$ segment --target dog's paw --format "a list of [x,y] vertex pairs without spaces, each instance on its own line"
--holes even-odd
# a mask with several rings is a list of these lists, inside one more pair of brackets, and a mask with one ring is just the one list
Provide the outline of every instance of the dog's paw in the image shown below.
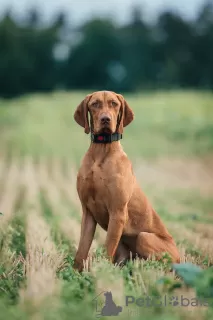
[[75,271],[82,272],[83,270],[83,261],[80,261],[80,262],[76,260],[74,260],[73,268]]

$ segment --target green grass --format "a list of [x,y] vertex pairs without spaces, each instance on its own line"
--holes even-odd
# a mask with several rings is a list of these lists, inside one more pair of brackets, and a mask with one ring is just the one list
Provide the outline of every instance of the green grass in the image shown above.
[[[166,155],[179,156],[180,154],[186,156],[210,154],[213,150],[213,95],[209,93],[179,92],[161,92],[152,94],[124,95],[135,114],[135,121],[125,130],[124,137],[122,142],[127,153],[133,160],[137,157],[153,157]],[[11,102],[0,102],[1,125],[5,130],[4,136],[7,143],[21,151],[22,154],[45,155],[52,155],[64,157],[69,157],[78,164],[81,157],[89,144],[89,136],[85,135],[82,128],[77,125],[74,121],[73,116],[75,109],[79,103],[85,96],[87,92],[71,93],[58,92],[48,96],[40,95],[27,96]]]
[[73,246],[70,242],[60,230],[59,227],[60,215],[58,216],[54,216],[47,200],[46,199],[45,192],[43,191],[40,195],[40,202],[43,214],[43,215],[48,223],[50,224],[51,228],[51,234],[52,238],[56,244],[59,251],[66,254],[68,256],[73,255],[75,251]]
[[17,304],[19,297],[19,290],[23,284],[25,279],[24,270],[24,261],[26,253],[25,248],[25,221],[23,215],[18,214],[13,220],[8,229],[7,232],[3,233],[1,238],[0,259],[0,299],[4,299],[6,304],[13,305]]

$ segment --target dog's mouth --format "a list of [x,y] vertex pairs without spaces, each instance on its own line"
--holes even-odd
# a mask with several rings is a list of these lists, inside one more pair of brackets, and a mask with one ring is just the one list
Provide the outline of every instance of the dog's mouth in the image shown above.
[[102,128],[101,129],[99,132],[99,134],[103,134],[101,133],[106,134],[112,134],[113,133],[112,129],[108,126],[105,126]]

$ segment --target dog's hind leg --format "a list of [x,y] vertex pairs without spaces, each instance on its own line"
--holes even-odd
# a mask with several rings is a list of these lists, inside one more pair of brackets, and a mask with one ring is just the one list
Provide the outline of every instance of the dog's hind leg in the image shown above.
[[160,237],[153,233],[142,232],[137,236],[136,245],[136,251],[138,255],[142,258],[148,258],[153,255],[155,255],[158,260],[162,257],[162,253],[163,253],[167,252],[171,257],[173,263],[179,263],[180,261],[180,256],[177,248],[173,239],[163,238]]
[[131,255],[131,253],[128,247],[120,240],[120,241],[117,248],[114,258],[114,264],[117,264],[121,266],[125,265],[128,260],[129,262]]

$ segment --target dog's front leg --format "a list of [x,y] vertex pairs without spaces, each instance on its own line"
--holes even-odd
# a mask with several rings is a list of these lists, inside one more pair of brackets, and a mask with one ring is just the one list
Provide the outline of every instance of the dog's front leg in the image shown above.
[[83,260],[86,260],[88,255],[89,250],[91,246],[94,236],[96,228],[97,223],[94,219],[90,212],[84,208],[83,209],[83,213],[81,225],[81,231],[80,240],[77,252],[75,257],[74,264],[74,269],[77,269],[80,273],[83,269]]
[[108,258],[113,262],[113,259],[117,248],[121,237],[123,232],[124,227],[126,220],[126,214],[125,210],[120,210],[110,214],[106,240],[105,246],[106,248]]

